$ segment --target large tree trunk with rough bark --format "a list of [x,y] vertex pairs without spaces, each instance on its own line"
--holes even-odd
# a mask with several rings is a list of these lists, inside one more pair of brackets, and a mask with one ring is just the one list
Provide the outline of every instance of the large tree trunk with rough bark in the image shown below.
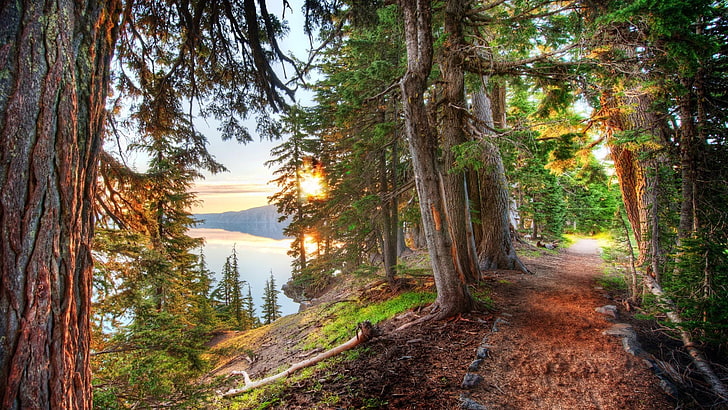
[[466,176],[465,169],[457,169],[455,147],[466,142],[468,138],[465,132],[466,124],[465,78],[462,60],[462,51],[464,47],[463,22],[466,4],[458,1],[447,1],[445,9],[444,28],[447,39],[444,45],[441,69],[443,79],[441,132],[443,149],[443,176],[446,206],[450,232],[453,243],[453,255],[455,266],[468,282],[475,282],[481,278],[477,263],[477,254],[468,204]]
[[[635,236],[638,247],[638,265],[645,266],[652,275],[652,249],[650,239],[655,233],[651,229],[652,218],[648,213],[656,205],[653,193],[656,188],[656,170],[659,165],[653,152],[659,141],[660,121],[650,107],[653,105],[653,98],[646,90],[636,88],[622,96],[617,96],[609,90],[603,91],[601,98],[603,116],[608,137],[607,141],[618,179],[627,216]],[[650,143],[638,143],[634,142],[624,143],[617,141],[616,134],[626,132],[652,136]]]
[[430,0],[400,0],[400,6],[403,12],[408,63],[406,72],[401,82],[406,133],[414,170],[423,226],[433,269],[437,292],[437,298],[433,306],[438,317],[446,317],[470,310],[474,307],[474,301],[468,291],[464,277],[458,274],[453,262],[453,248],[448,232],[448,226],[437,159],[437,140],[434,130],[429,121],[424,98],[424,94],[427,88],[427,81],[432,65],[433,47],[431,5]]
[[[479,230],[478,255],[479,268],[483,270],[504,269],[519,270],[525,272],[529,271],[518,257],[514,247],[510,224],[510,202],[504,166],[498,147],[484,139],[481,143],[483,147],[483,167],[478,171],[477,188],[477,195],[472,201],[477,203],[480,214],[480,222],[476,225]],[[482,89],[473,94],[473,110],[481,132],[485,135],[490,134],[495,125],[491,101]]]
[[4,2],[0,15],[0,136],[0,373],[0,407],[4,409],[46,408],[59,409],[91,407],[91,375],[89,363],[91,283],[92,278],[91,241],[98,155],[100,151],[105,97],[120,5],[117,1],[66,2],[19,1]]

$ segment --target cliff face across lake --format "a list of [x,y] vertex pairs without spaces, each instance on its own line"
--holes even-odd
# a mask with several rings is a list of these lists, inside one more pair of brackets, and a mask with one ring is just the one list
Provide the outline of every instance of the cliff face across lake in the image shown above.
[[274,205],[269,205],[241,211],[233,211],[221,213],[199,214],[194,216],[201,222],[196,226],[199,228],[222,229],[229,231],[248,233],[248,234],[280,240],[286,238],[282,231],[289,225],[289,220],[279,221],[279,215]]

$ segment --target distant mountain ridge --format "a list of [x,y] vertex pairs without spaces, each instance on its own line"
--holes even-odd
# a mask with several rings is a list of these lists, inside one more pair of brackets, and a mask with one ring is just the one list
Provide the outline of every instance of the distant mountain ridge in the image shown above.
[[196,228],[221,229],[243,233],[280,240],[286,238],[282,231],[291,223],[287,220],[279,222],[279,215],[274,205],[268,205],[240,211],[233,211],[218,213],[197,214],[194,217],[200,221]]

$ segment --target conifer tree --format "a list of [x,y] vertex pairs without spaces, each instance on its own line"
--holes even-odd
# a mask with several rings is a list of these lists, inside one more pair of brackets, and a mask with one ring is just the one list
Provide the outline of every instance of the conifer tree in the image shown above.
[[263,298],[262,315],[262,320],[264,324],[269,324],[281,317],[281,307],[278,303],[278,295],[280,291],[276,289],[275,279],[271,270],[269,279],[266,282]]
[[245,316],[246,324],[246,328],[251,329],[259,326],[260,321],[256,316],[254,303],[250,284],[247,281],[245,284],[247,287],[247,292],[243,299],[243,309]]
[[277,177],[273,180],[280,189],[268,199],[275,204],[282,220],[290,217],[292,220],[283,233],[294,238],[289,253],[293,258],[293,275],[305,271],[307,264],[307,258],[305,246],[306,235],[313,230],[311,218],[314,206],[307,198],[302,186],[304,174],[310,171],[311,161],[319,156],[321,152],[321,144],[316,136],[312,135],[311,116],[305,108],[298,106],[293,106],[281,119],[283,133],[287,135],[287,139],[282,143],[271,150],[272,159],[266,162],[267,167],[279,166],[273,172]]
[[243,295],[243,288],[247,285],[246,281],[242,280],[239,268],[239,262],[235,246],[233,246],[231,253],[226,259],[223,265],[221,275],[221,279],[218,285],[213,292],[212,297],[218,302],[218,311],[222,320],[241,330],[249,329],[252,324],[247,315],[245,298]]

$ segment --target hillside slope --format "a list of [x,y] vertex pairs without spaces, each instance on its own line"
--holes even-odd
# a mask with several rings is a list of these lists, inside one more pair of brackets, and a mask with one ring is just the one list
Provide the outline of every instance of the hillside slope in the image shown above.
[[[491,295],[494,305],[493,311],[472,313],[446,322],[430,322],[397,330],[400,326],[420,317],[426,298],[409,310],[379,323],[380,336],[365,345],[274,385],[217,404],[222,407],[299,409],[358,408],[417,408],[438,409],[461,408],[542,409],[673,409],[677,403],[659,387],[662,382],[643,358],[625,353],[620,339],[606,334],[615,319],[595,311],[600,306],[614,303],[612,294],[596,285],[595,280],[601,275],[600,258],[592,253],[565,252],[524,259],[535,276],[506,271],[488,272],[486,280],[471,289],[475,295]],[[283,318],[272,327],[229,338],[217,345],[218,352],[243,352],[217,367],[215,374],[224,375],[233,370],[247,370],[254,380],[267,376],[342,341],[351,334],[334,339],[321,336],[337,315],[351,314],[347,306],[358,309],[391,301],[394,296],[382,282],[364,286],[370,278],[362,278],[360,283],[350,285],[325,301],[301,314]],[[654,338],[650,322],[632,320],[626,312],[617,312],[620,321],[632,321],[639,334]],[[414,293],[431,291],[431,278],[414,277],[410,281]],[[241,382],[239,375],[227,379],[226,387],[237,387]],[[348,325],[353,333],[356,321],[350,318]]]

